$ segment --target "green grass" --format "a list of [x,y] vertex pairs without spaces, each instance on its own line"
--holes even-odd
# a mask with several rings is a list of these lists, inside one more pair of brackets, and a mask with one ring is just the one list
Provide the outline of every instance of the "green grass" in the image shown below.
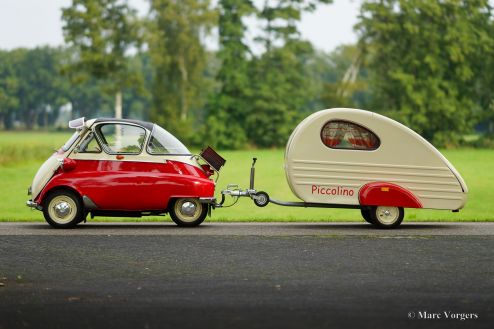
[[[26,192],[38,168],[47,157],[69,137],[69,133],[46,134],[42,133],[0,133],[0,205],[0,221],[43,221],[41,212],[29,209],[24,204],[28,198]],[[494,150],[458,149],[460,150],[446,150],[442,153],[453,163],[465,179],[470,190],[466,208],[458,213],[435,210],[419,210],[407,209],[405,220],[422,221],[494,221]],[[272,198],[289,201],[298,201],[287,186],[283,164],[283,150],[249,150],[245,151],[229,151],[219,152],[228,160],[222,171],[217,186],[218,193],[230,183],[236,183],[242,188],[248,188],[251,160],[254,156],[258,158],[256,173],[256,189],[268,192]],[[213,212],[212,221],[362,221],[359,210],[333,209],[313,209],[282,207],[271,204],[264,208],[257,208],[250,199],[243,198],[235,205],[229,208],[218,209]],[[166,217],[146,217],[137,220],[170,220]],[[126,220],[124,219],[106,219],[102,218],[98,220]]]
[[46,132],[39,132],[35,133],[29,132],[0,132],[0,166],[10,166],[28,162],[41,161],[46,158],[66,142],[71,135],[71,132],[50,133]]

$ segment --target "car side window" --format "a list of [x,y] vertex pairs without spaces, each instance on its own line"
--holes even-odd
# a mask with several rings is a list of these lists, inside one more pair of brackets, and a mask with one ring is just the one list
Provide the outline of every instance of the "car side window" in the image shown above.
[[191,155],[190,151],[175,137],[164,129],[156,125],[154,125],[150,139],[147,148],[148,154],[157,154],[164,155],[168,154],[181,155]]
[[352,122],[341,120],[334,120],[326,123],[321,130],[321,140],[328,148],[339,149],[364,150],[370,151],[377,149],[380,145],[380,141],[376,134],[361,126]]
[[79,145],[78,150],[79,153],[101,153],[101,149],[96,138],[94,133],[90,132]]
[[140,154],[144,143],[146,134],[145,129],[133,125],[108,123],[101,125],[98,128],[99,134],[101,138],[102,146],[105,152],[112,154]]

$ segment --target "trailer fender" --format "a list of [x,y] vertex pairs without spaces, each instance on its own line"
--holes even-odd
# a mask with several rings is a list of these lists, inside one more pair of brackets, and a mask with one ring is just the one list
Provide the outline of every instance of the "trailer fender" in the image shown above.
[[382,182],[372,182],[364,185],[359,191],[359,200],[361,205],[366,206],[390,206],[408,208],[422,208],[422,205],[418,198],[410,191],[402,187],[392,183]]

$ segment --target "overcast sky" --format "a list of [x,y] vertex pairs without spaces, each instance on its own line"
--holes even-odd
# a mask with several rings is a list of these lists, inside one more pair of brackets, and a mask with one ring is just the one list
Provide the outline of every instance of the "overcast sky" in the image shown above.
[[[0,49],[10,49],[20,47],[32,47],[44,45],[54,46],[63,44],[61,13],[60,9],[70,5],[71,0],[0,0]],[[333,4],[320,6],[316,12],[304,15],[300,26],[301,33],[303,37],[310,40],[317,48],[330,51],[340,44],[347,43],[352,43],[356,41],[356,36],[353,30],[353,26],[356,22],[360,0],[335,0]],[[145,13],[148,7],[145,0],[130,0],[131,5],[138,8],[140,12]],[[214,48],[214,41],[208,41],[209,48]],[[251,26],[254,31],[255,26]]]

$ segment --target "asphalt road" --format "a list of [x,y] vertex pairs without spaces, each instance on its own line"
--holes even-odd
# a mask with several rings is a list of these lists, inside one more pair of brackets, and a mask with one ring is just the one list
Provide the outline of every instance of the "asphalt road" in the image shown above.
[[107,224],[92,223],[73,230],[54,230],[41,223],[18,224],[2,223],[0,227],[0,329],[15,328],[307,328],[491,328],[494,321],[494,223],[450,223],[404,224],[401,229],[388,231],[372,229],[369,225],[356,223],[274,224],[209,224],[193,229],[181,229],[169,224],[143,224],[129,223]]

